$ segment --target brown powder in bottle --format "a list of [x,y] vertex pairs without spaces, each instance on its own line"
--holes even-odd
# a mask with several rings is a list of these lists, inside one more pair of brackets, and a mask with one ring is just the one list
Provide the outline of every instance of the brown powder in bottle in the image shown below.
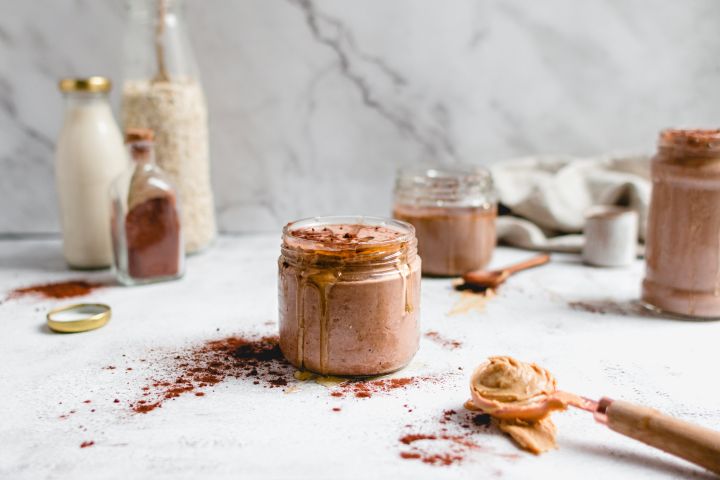
[[158,183],[158,179],[163,180],[162,173],[154,164],[153,142],[154,134],[151,129],[129,128],[126,132],[126,138],[133,160],[136,164],[130,183],[127,200],[128,210],[124,220],[128,266],[128,273],[132,278],[144,279],[175,276],[179,273],[181,249],[180,221],[176,196],[173,190]]
[[128,270],[130,275],[135,278],[151,278],[177,275],[179,268],[180,242],[180,225],[175,196],[168,195],[163,197],[157,197],[147,200],[132,208],[128,213],[125,220],[125,228],[127,239]]

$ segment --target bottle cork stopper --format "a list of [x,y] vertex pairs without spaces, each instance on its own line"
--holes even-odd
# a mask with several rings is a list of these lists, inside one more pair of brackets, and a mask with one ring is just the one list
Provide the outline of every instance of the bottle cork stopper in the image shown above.
[[154,139],[154,130],[147,128],[127,128],[125,134],[125,144],[144,141],[152,142]]

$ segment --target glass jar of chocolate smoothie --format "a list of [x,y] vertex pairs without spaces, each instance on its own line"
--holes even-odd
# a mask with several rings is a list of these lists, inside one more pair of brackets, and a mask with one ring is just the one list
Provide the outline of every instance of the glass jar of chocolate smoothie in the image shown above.
[[423,260],[422,274],[440,276],[455,276],[484,267],[489,263],[496,244],[495,222],[497,214],[497,200],[490,172],[482,167],[470,166],[441,168],[421,168],[400,170],[396,182],[393,216],[415,226],[419,252]]
[[664,130],[660,135],[657,154],[651,162],[653,187],[646,236],[646,273],[642,288],[642,300],[648,305],[664,312],[699,318],[720,318],[720,130]]
[[420,261],[414,227],[404,222],[388,219],[365,217],[321,217],[296,221],[285,226],[279,262],[279,313],[280,347],[286,358],[296,367],[326,375],[360,376],[390,373],[407,365],[417,351],[419,343]]

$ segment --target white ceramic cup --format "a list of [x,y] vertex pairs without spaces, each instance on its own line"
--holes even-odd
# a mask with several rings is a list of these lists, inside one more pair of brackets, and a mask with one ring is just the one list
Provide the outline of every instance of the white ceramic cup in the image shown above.
[[600,205],[589,208],[585,215],[586,221],[584,231],[585,241],[582,254],[583,261],[589,265],[605,267],[615,267],[628,266],[636,259],[637,253],[638,231],[638,213],[632,209],[607,205]]

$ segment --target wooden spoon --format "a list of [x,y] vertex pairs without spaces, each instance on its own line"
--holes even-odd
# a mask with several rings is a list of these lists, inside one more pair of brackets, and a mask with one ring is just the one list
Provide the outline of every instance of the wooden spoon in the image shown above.
[[486,271],[478,270],[469,272],[462,276],[463,280],[466,284],[475,288],[495,288],[505,282],[509,276],[520,271],[539,266],[550,262],[550,254],[542,254],[518,263],[498,270]]
[[[505,367],[507,381],[497,388],[495,377],[490,376],[493,381],[489,387],[484,386],[484,369],[497,367],[495,361],[503,357],[496,357],[478,367],[472,377],[470,385],[471,399],[465,406],[472,410],[481,410],[499,419],[517,419],[533,422],[543,419],[555,410],[564,410],[569,406],[591,412],[596,421],[619,433],[703,467],[720,475],[720,432],[716,431],[672,417],[653,409],[628,402],[604,397],[596,401],[565,391],[557,390],[554,378],[548,372],[534,364],[530,365],[515,361],[509,365],[517,369],[524,367],[523,371],[514,372]],[[506,398],[498,397],[496,392],[487,397],[484,389],[510,388],[510,392],[523,390],[533,396],[514,400],[513,394]],[[534,372],[535,378],[530,378],[521,372]]]
[[509,403],[507,407],[493,411],[490,415],[500,418],[518,418],[530,421],[535,421],[548,415],[551,411],[570,406],[591,412],[597,422],[605,425],[616,432],[629,437],[705,468],[720,475],[720,432],[672,417],[654,409],[619,400],[604,397],[598,402],[567,392],[557,391],[536,403],[518,406]]
[[163,37],[165,33],[166,18],[167,12],[167,0],[157,0],[157,15],[155,29],[155,43],[157,67],[158,67],[156,74],[152,80],[153,83],[164,82],[169,82],[170,78],[168,74],[165,59],[165,50]]

